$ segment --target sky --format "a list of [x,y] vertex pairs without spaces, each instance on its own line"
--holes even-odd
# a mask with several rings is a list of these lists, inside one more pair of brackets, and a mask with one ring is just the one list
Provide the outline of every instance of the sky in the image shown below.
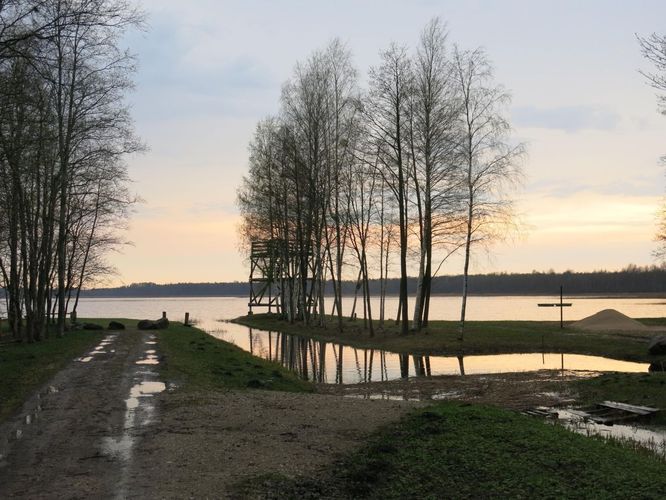
[[[138,134],[148,146],[148,152],[127,159],[133,189],[144,201],[137,206],[125,238],[133,243],[109,257],[119,272],[109,284],[235,281],[245,281],[250,271],[239,248],[236,190],[248,168],[247,147],[258,121],[278,111],[281,86],[292,74],[294,66],[337,36],[350,48],[364,86],[369,67],[380,64],[379,53],[394,42],[413,48],[424,25],[436,15],[447,24],[450,42],[468,50],[482,46],[495,67],[495,80],[513,95],[509,113],[514,139],[526,143],[525,182],[514,195],[523,229],[511,239],[475,256],[472,273],[619,269],[629,264],[651,265],[657,211],[665,193],[666,179],[658,158],[666,153],[666,117],[657,112],[656,93],[638,72],[652,69],[641,56],[635,34],[663,33],[666,4],[663,0],[640,1],[430,0],[190,0],[136,0],[147,15],[147,30],[128,34],[123,42],[138,58],[135,91],[128,97]],[[459,274],[463,266],[455,259],[441,269],[443,274]]]

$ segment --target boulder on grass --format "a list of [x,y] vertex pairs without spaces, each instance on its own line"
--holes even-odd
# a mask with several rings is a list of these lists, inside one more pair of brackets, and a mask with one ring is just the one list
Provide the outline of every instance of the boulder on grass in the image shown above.
[[663,360],[659,361],[655,361],[650,364],[648,369],[650,373],[655,372],[666,372],[666,360]]
[[140,330],[153,330],[157,329],[156,323],[152,320],[144,319],[145,320],[140,320],[137,324],[137,328]]
[[662,355],[666,354],[666,336],[657,336],[652,338],[648,345],[648,350],[649,354],[654,355]]
[[110,330],[123,330],[125,329],[125,325],[122,323],[115,321],[110,321],[107,329]]
[[82,323],[80,327],[84,330],[103,330],[103,326],[98,324],[92,323]]
[[148,330],[165,329],[169,327],[169,322],[167,318],[161,318],[157,320],[142,320],[138,322],[137,327],[140,330]]

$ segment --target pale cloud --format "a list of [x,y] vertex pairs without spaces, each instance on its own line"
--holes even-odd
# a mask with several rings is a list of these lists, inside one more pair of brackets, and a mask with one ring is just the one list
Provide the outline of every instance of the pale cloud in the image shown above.
[[530,106],[512,108],[513,124],[518,127],[557,129],[563,130],[571,133],[586,129],[601,130],[610,130],[616,128],[621,122],[620,115],[610,110],[585,106],[572,106],[553,108],[538,108]]
[[[521,0],[463,2],[380,0],[301,1],[235,0],[144,0],[139,2],[149,15],[150,32],[127,36],[127,43],[140,59],[136,93],[130,96],[138,132],[151,148],[149,153],[128,160],[135,190],[144,199],[126,237],[136,244],[112,259],[126,281],[217,281],[246,279],[248,271],[238,250],[236,189],[247,170],[247,147],[258,120],[278,111],[281,83],[290,76],[295,64],[337,35],[349,46],[361,75],[378,62],[378,53],[392,41],[414,45],[424,24],[438,14],[449,25],[450,41],[469,47],[484,46],[496,69],[497,82],[504,84],[513,94],[512,118],[515,134],[528,142],[527,178],[518,208],[526,220],[529,237],[493,247],[493,260],[477,254],[475,272],[561,269],[619,268],[630,262],[649,264],[656,210],[664,190],[664,176],[657,159],[666,152],[666,119],[657,114],[654,93],[635,70],[644,66],[633,34],[662,30],[666,2],[651,0],[635,4],[599,0],[546,3]],[[461,263],[453,258],[444,272],[459,273]]]

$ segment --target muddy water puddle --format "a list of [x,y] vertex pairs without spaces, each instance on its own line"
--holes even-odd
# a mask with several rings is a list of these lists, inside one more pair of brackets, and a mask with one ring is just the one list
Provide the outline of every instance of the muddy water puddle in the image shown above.
[[598,436],[606,439],[618,441],[633,447],[648,449],[666,461],[666,430],[660,429],[650,429],[633,425],[619,424],[608,425],[597,423],[583,417],[573,409],[556,409],[543,407],[541,409],[550,413],[557,423],[574,432],[587,436]]
[[[123,428],[120,436],[104,438],[103,449],[106,453],[128,459],[134,442],[133,432],[150,423],[155,408],[153,397],[166,389],[165,383],[159,380],[154,367],[160,363],[155,349],[146,349],[141,354],[142,358],[136,361],[134,365],[153,365],[133,371],[133,384],[125,401],[125,411]],[[157,343],[151,335],[149,342]]]
[[102,355],[111,354],[115,353],[115,349],[107,349],[114,343],[117,338],[118,334],[111,334],[104,337],[101,342],[89,352],[84,356],[77,358],[77,361],[83,363],[88,363],[93,360],[97,356]]
[[[164,382],[160,381],[155,366],[160,363],[155,349],[151,348],[142,350],[141,357],[133,365],[149,365],[134,368],[132,375],[132,385],[125,400],[125,409],[123,423],[119,433],[114,436],[108,436],[103,439],[101,445],[101,454],[121,462],[121,478],[116,487],[116,498],[123,498],[127,497],[127,486],[130,468],[136,443],[144,428],[152,422],[155,412],[155,404],[154,397],[167,389]],[[155,337],[151,336],[148,341],[143,343],[151,347],[156,345]]]

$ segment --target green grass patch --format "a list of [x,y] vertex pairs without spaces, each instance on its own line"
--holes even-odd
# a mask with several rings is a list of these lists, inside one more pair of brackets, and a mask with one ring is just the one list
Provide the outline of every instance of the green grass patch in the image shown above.
[[157,330],[160,351],[165,357],[161,365],[161,373],[166,380],[174,381],[185,389],[200,390],[233,389],[251,388],[295,392],[309,392],[314,390],[311,384],[302,380],[278,364],[258,358],[232,344],[214,338],[199,329],[172,322],[167,330]]
[[580,380],[573,383],[573,389],[578,395],[577,401],[582,404],[589,404],[609,400],[638,405],[655,407],[662,410],[655,415],[651,421],[654,425],[666,426],[666,373],[660,373],[644,373],[634,374],[614,373],[604,374],[598,377]]
[[[383,330],[375,321],[375,335],[370,337],[361,320],[345,320],[343,332],[338,332],[334,318],[329,318],[325,327],[297,323],[291,324],[275,315],[259,314],[237,318],[236,322],[260,329],[277,331],[364,348],[380,349],[394,352],[427,355],[458,355],[547,352],[587,354],[631,361],[649,362],[653,358],[647,354],[647,343],[654,332],[593,332],[577,330],[569,327],[560,330],[559,322],[529,321],[471,321],[466,323],[464,342],[458,339],[458,321],[431,321],[427,331],[413,332],[405,336],[400,335],[398,326],[392,321],[385,322]],[[666,321],[663,317],[639,320],[654,326],[664,326]]]
[[[62,338],[58,338],[52,333],[48,339],[33,343],[18,343],[11,341],[6,334],[0,341],[0,421],[4,420],[16,410],[28,397],[32,393],[75,358],[80,356],[102,339],[106,332],[100,331],[72,331],[66,333]],[[93,320],[97,322],[104,320]]]
[[322,472],[319,477],[289,479],[277,476],[258,478],[240,485],[242,492],[270,498],[597,498],[662,498],[666,487],[665,464],[656,457],[624,448],[619,445],[585,437],[535,419],[500,409],[450,403],[444,403],[415,412],[398,423],[387,427],[374,434],[362,449],[344,458],[327,472]]

